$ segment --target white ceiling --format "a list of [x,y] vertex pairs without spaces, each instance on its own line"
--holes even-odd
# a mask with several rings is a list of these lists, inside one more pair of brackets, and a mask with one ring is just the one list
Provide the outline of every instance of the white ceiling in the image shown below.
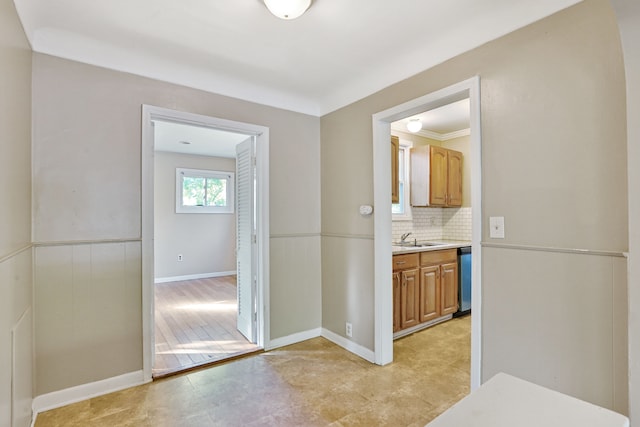
[[404,132],[408,132],[406,125],[410,121],[419,119],[422,124],[422,131],[418,132],[419,135],[438,140],[445,140],[469,134],[470,122],[470,100],[468,98],[431,110],[391,123],[392,129]]
[[271,15],[261,0],[114,0],[102,1],[72,0],[14,0],[24,27],[34,51],[158,79],[268,105],[320,116],[371,94],[385,87],[580,1],[575,0],[314,0],[308,12],[298,19],[285,21]]
[[154,149],[157,151],[180,153],[192,155],[209,156],[231,158],[236,158],[236,145],[248,139],[250,136],[242,134],[216,129],[156,120],[154,123]]

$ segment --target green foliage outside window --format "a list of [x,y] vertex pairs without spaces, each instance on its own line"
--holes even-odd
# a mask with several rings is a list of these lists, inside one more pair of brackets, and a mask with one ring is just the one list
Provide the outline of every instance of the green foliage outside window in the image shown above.
[[183,206],[227,206],[227,180],[218,178],[191,177],[185,176],[183,179]]

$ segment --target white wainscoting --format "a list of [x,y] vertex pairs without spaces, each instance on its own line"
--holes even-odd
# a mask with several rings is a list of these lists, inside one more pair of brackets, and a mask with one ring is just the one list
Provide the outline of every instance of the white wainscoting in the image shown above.
[[32,292],[33,288],[32,269],[32,248],[30,244],[23,248],[6,256],[0,256],[0,426],[25,427],[30,425],[31,417],[33,358],[32,345],[33,341],[32,314]]

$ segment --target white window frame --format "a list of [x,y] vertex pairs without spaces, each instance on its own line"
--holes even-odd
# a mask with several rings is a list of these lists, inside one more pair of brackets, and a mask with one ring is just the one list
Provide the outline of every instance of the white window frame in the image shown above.
[[[231,172],[184,168],[176,168],[176,213],[197,213],[201,214],[230,213],[234,213],[234,197],[235,191],[234,182],[235,174]],[[206,178],[224,179],[227,180],[226,191],[226,195],[227,205],[223,206],[187,206],[183,205],[183,177]]]
[[404,151],[403,157],[404,163],[403,168],[404,172],[404,176],[399,178],[402,183],[404,207],[404,213],[400,214],[392,213],[392,221],[408,221],[412,220],[412,214],[410,202],[410,150],[413,145],[412,142],[400,139],[399,142],[399,146],[400,150]]

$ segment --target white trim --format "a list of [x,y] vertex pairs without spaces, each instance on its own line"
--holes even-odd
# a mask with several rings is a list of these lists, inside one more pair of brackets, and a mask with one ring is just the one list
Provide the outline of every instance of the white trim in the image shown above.
[[335,344],[360,357],[372,363],[376,363],[376,357],[373,351],[335,333],[325,328],[322,328],[322,336]]
[[34,397],[32,407],[35,414],[60,407],[106,394],[147,383],[149,381],[144,379],[143,371],[141,370],[106,379],[69,388]]
[[418,135],[422,136],[439,141],[447,141],[452,139],[459,138],[465,136],[469,136],[471,132],[470,128],[464,129],[444,134],[434,132],[427,130],[423,130],[416,133]]
[[158,278],[154,278],[154,283],[166,283],[170,282],[191,280],[200,279],[229,276],[234,275],[237,273],[234,269],[233,271],[213,272],[209,273],[193,274],[189,275],[177,276]]
[[455,131],[443,134],[431,131],[427,129],[423,129],[415,133],[408,132],[404,127],[394,122],[391,127],[394,131],[403,133],[407,133],[420,136],[431,139],[439,141],[447,141],[453,139],[459,138],[465,136],[469,136],[471,132],[470,128]]
[[390,133],[390,124],[395,121],[469,97],[470,101],[471,156],[472,168],[471,187],[472,209],[472,279],[473,283],[472,308],[471,367],[471,390],[477,389],[481,382],[481,321],[482,317],[481,292],[481,249],[480,244],[482,228],[481,179],[480,77],[476,76],[472,78],[372,115],[373,134],[374,184],[374,224],[374,320],[375,328],[374,335],[375,363],[382,365],[393,362],[392,301],[392,290],[388,280],[392,276],[391,259],[392,255],[391,234],[389,230],[391,219],[390,180],[386,177],[390,176],[390,153],[388,147],[388,140]]
[[258,235],[256,236],[257,244],[257,346],[262,347],[269,343],[269,281],[270,277],[269,262],[269,127],[184,112],[142,104],[142,269],[143,364],[144,380],[151,380],[154,355],[154,252],[153,244],[154,224],[153,214],[154,204],[153,186],[154,168],[154,136],[152,119],[219,129],[256,137],[256,188],[257,192],[256,209]]
[[283,337],[278,338],[270,341],[269,345],[265,347],[266,351],[281,347],[297,343],[311,339],[316,338],[321,336],[321,327],[313,329],[296,333]]
[[402,181],[403,185],[403,189],[404,213],[400,214],[394,214],[392,211],[392,221],[412,221],[412,210],[410,200],[410,150],[413,146],[412,142],[399,137],[399,146],[403,153],[403,166],[404,176]]

